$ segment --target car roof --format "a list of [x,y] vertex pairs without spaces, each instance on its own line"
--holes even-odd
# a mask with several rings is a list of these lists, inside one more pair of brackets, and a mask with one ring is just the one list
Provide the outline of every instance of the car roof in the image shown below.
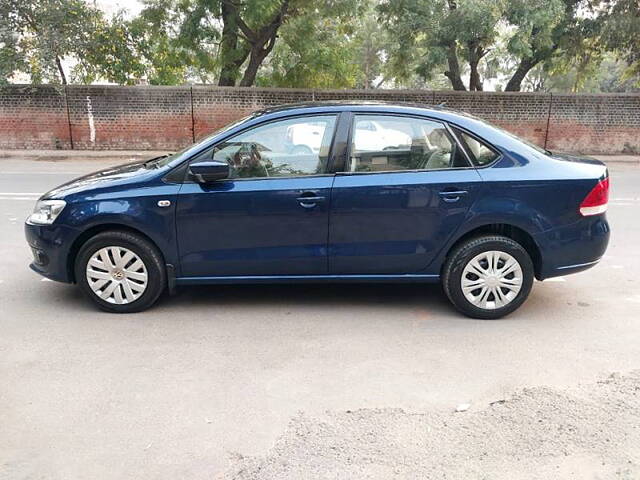
[[265,117],[279,117],[288,115],[322,113],[349,111],[358,112],[411,114],[425,116],[450,122],[464,126],[470,122],[475,123],[481,120],[469,114],[448,109],[442,104],[436,106],[416,103],[373,101],[336,100],[332,101],[319,101],[287,104],[269,107],[254,112],[251,119],[265,119]]
[[409,109],[412,110],[419,109],[423,111],[444,111],[442,105],[436,106],[428,106],[424,104],[396,102],[374,101],[334,100],[330,101],[321,101],[305,102],[286,104],[269,107],[260,110],[255,113],[258,115],[264,115],[284,112],[289,113],[296,110],[307,112],[311,110],[336,111],[363,110],[382,111],[386,110],[393,111],[397,111]]

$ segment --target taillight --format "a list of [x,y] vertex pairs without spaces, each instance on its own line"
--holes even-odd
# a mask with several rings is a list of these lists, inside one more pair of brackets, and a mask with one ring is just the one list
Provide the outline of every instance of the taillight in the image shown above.
[[603,213],[607,210],[608,199],[609,195],[609,179],[608,177],[603,180],[599,181],[596,185],[585,198],[580,205],[580,211],[581,215],[586,216],[595,215]]

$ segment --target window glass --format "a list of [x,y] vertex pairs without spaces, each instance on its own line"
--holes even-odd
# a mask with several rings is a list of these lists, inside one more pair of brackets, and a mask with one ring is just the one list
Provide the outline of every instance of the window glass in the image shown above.
[[352,172],[368,172],[406,170],[428,170],[469,167],[467,160],[447,131],[443,124],[433,121],[407,117],[375,115],[357,115],[354,119],[351,153],[348,170]]
[[487,165],[491,163],[498,158],[499,154],[482,142],[461,131],[456,129],[456,132],[467,146],[471,153],[475,164],[480,166]]
[[208,159],[229,163],[230,167],[230,178],[254,178],[299,176],[319,174],[326,172],[327,163],[336,120],[335,115],[298,118],[279,121],[256,127],[231,138],[215,146],[213,150],[205,153]]

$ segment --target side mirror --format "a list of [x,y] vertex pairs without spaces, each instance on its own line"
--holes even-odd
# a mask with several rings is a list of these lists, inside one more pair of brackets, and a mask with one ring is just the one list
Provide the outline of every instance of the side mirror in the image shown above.
[[228,163],[217,161],[200,161],[202,162],[192,163],[189,167],[189,171],[190,173],[198,183],[208,183],[223,179],[228,178],[230,171]]

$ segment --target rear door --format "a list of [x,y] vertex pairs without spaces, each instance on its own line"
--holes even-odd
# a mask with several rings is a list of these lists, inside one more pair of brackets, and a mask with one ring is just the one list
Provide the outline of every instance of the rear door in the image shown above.
[[[463,221],[481,186],[481,178],[445,125],[437,121],[423,118],[395,115],[353,114],[346,160],[334,180],[330,216],[329,249],[329,273],[334,274],[407,274],[423,272],[443,246]],[[371,135],[372,128],[376,128],[376,136]]]

